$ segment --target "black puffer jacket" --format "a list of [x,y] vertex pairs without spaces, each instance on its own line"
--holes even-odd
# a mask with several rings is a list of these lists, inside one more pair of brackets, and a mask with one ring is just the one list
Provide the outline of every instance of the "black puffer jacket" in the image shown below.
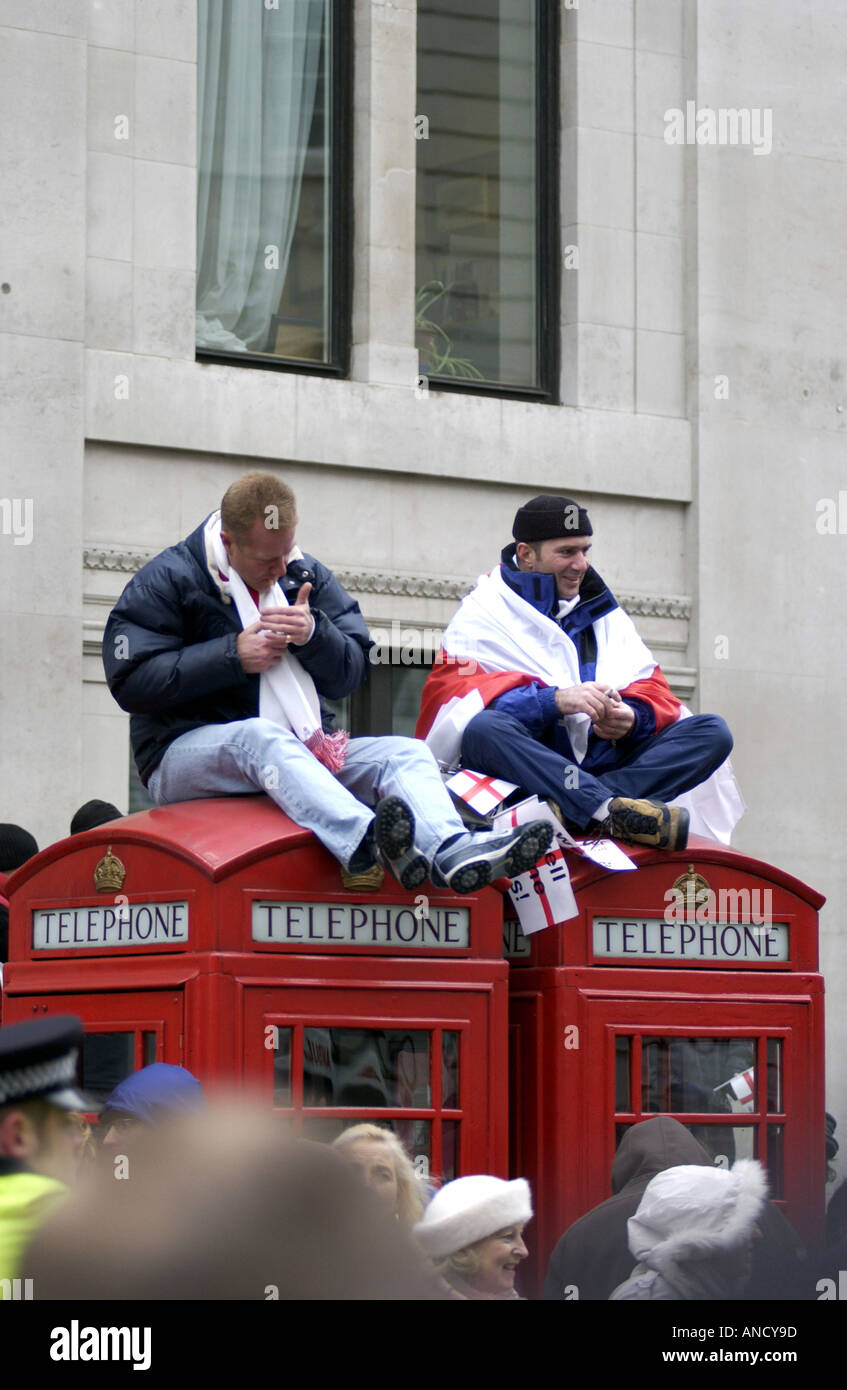
[[[131,744],[141,779],[145,784],[171,742],[184,733],[207,724],[234,722],[259,715],[259,676],[244,673],[235,646],[242,628],[235,605],[223,597],[206,566],[203,523],[185,540],[157,555],[128,583],[107,622],[102,649],[107,683],[120,707],[131,714]],[[306,553],[301,560],[293,560],[279,582],[291,604],[305,581],[313,585],[308,601],[316,623],[311,641],[296,650],[297,658],[312,677],[321,700],[324,729],[332,729],[333,717],[323,701],[347,696],[367,678],[371,640],[359,607],[326,567]]]

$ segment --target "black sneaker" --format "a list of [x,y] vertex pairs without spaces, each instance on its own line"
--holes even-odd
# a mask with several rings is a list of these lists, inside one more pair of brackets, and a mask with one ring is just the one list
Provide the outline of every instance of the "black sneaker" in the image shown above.
[[657,849],[680,850],[686,848],[690,816],[687,810],[647,799],[634,799],[619,797],[611,800],[608,818],[599,825],[598,834],[628,842],[643,844]]
[[376,809],[373,829],[377,858],[397,878],[404,888],[410,891],[419,886],[428,877],[429,865],[425,857],[414,850],[415,819],[410,807],[399,797],[393,796],[382,799]]
[[453,840],[436,853],[430,877],[434,885],[461,894],[473,893],[499,877],[514,877],[533,867],[549,847],[553,838],[553,827],[549,822],[541,820],[517,827],[506,834],[465,834]]

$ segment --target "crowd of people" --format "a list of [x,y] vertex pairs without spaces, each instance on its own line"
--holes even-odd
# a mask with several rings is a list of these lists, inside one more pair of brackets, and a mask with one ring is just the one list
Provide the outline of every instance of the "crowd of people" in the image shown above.
[[[89,1127],[90,1104],[77,1088],[75,1072],[83,1025],[70,1015],[0,1028],[0,1295],[27,1281],[38,1299],[335,1299],[511,1301],[521,1299],[521,1268],[532,1248],[533,1199],[528,1181],[475,1173],[443,1183],[421,1177],[400,1139],[389,1127],[371,1123],[349,1125],[330,1145],[293,1139],[268,1112],[239,1100],[207,1097],[201,1084],[183,1067],[154,1062],[121,1080]],[[800,1241],[777,1206],[768,1201],[766,1175],[758,1161],[740,1158],[730,1170],[713,1165],[699,1142],[674,1118],[659,1115],[629,1128],[618,1149],[612,1172],[613,1196],[568,1228],[551,1254],[543,1298],[554,1301],[722,1301],[755,1297],[814,1299],[823,1270],[845,1263],[844,1229],[825,1261],[805,1262]]]

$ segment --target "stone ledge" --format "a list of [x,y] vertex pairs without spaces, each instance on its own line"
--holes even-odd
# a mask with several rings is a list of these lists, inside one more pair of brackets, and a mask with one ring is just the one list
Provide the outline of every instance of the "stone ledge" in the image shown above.
[[[374,571],[337,568],[332,571],[342,585],[354,593],[428,598],[460,601],[471,589],[475,581],[471,578],[412,575],[395,571]],[[692,603],[689,596],[631,593],[620,591],[617,596],[622,608],[633,616],[690,620]],[[86,570],[109,571],[134,574],[158,552],[114,547],[87,548],[84,552],[84,566]]]

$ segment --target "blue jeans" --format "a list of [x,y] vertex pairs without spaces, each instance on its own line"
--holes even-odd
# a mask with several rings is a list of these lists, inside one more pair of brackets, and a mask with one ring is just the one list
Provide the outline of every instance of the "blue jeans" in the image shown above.
[[464,731],[461,756],[466,767],[514,782],[528,793],[555,800],[567,819],[586,829],[591,825],[593,813],[605,800],[619,796],[670,800],[706,780],[731,753],[733,739],[722,717],[704,713],[680,720],[656,734],[638,740],[624,750],[620,742],[610,766],[608,741],[597,742],[597,755],[603,765],[593,773],[591,750],[582,765],[576,764],[534,738],[517,718],[496,709],[486,709],[473,718]]
[[410,806],[416,821],[415,847],[431,861],[442,842],[466,830],[444,786],[436,763],[427,746],[417,739],[393,736],[351,739],[344,767],[335,775],[319,762],[293,734],[271,721],[258,717],[241,721],[203,726],[174,739],[149,778],[148,791],[158,805],[207,797],[265,792],[296,824],[309,829],[346,867],[373,821],[373,807],[385,796],[398,795]]

